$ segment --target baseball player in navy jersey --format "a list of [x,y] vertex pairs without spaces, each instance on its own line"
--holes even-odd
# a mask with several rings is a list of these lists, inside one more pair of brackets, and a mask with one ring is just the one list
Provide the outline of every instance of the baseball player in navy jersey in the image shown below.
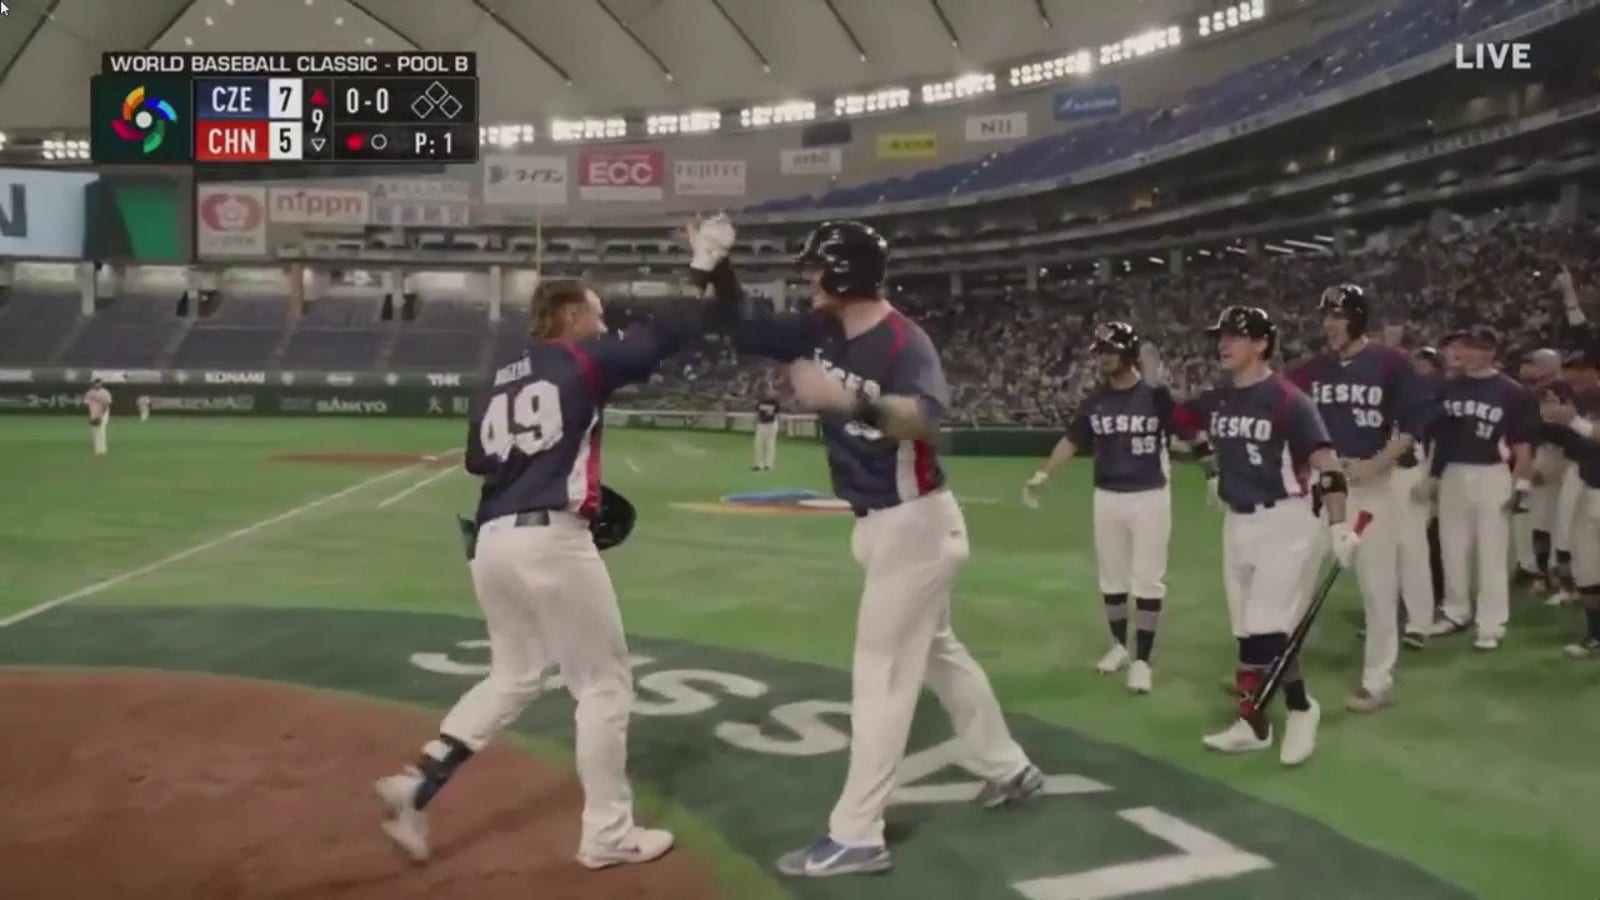
[[[1037,509],[1039,491],[1060,467],[1078,453],[1094,454],[1093,524],[1099,585],[1113,643],[1096,667],[1108,675],[1128,666],[1127,687],[1135,693],[1148,693],[1152,687],[1151,658],[1164,597],[1171,525],[1168,438],[1172,432],[1176,404],[1167,388],[1147,383],[1136,364],[1142,341],[1130,324],[1114,321],[1097,328],[1092,348],[1105,382],[1082,403],[1046,462],[1024,485],[1023,502]],[[1136,628],[1132,663],[1127,646],[1130,596]]]
[[[1560,606],[1577,599],[1571,571],[1571,537],[1575,520],[1584,492],[1584,485],[1578,465],[1584,453],[1592,452],[1586,443],[1569,429],[1561,445],[1566,464],[1557,491],[1554,518],[1551,524],[1552,559],[1549,579],[1553,590],[1546,604]],[[1580,399],[1600,388],[1600,355],[1588,350],[1575,350],[1568,353],[1564,359],[1562,381],[1570,391],[1573,398]]]
[[[967,528],[933,445],[949,396],[938,354],[927,334],[879,296],[887,278],[888,242],[866,224],[825,222],[811,234],[797,260],[812,290],[813,311],[738,322],[735,343],[739,350],[787,362],[797,403],[818,413],[834,490],[856,514],[850,549],[865,573],[852,667],[851,747],[845,784],[822,837],[778,859],[777,870],[789,876],[816,877],[887,871],[892,862],[884,838],[884,812],[897,781],[917,700],[926,679],[949,715],[966,757],[962,763],[987,781],[975,800],[994,809],[1031,797],[1043,788],[1043,777],[1011,735],[986,674],[951,630],[950,607],[953,581],[971,552]],[[719,298],[740,295],[730,266],[716,273]]]
[[775,398],[763,397],[758,403],[755,410],[754,443],[754,458],[753,471],[769,471],[774,467],[775,461],[780,406]]
[[[1346,704],[1354,712],[1372,712],[1389,705],[1400,645],[1401,542],[1426,546],[1425,522],[1408,513],[1412,498],[1395,483],[1398,470],[1417,468],[1415,443],[1432,419],[1434,400],[1402,351],[1373,343],[1366,336],[1372,312],[1364,291],[1357,285],[1345,284],[1327,289],[1318,301],[1329,351],[1291,370],[1288,378],[1307,393],[1318,410],[1350,484],[1346,514],[1353,518],[1365,513],[1371,517],[1354,562],[1365,609],[1365,651],[1361,683]],[[1430,597],[1427,616],[1408,621],[1408,639],[1419,646],[1431,622],[1431,586],[1423,582],[1410,585],[1413,594]],[[1426,565],[1405,570],[1415,578],[1427,578]]]
[[[1349,482],[1315,405],[1300,389],[1270,368],[1278,332],[1267,311],[1256,307],[1234,306],[1225,309],[1206,333],[1216,339],[1228,383],[1185,406],[1183,415],[1198,417],[1205,440],[1196,443],[1196,452],[1215,477],[1217,498],[1224,508],[1223,573],[1232,630],[1239,644],[1235,686],[1240,697],[1250,697],[1288,646],[1289,635],[1309,601],[1309,563],[1321,546],[1324,527],[1314,507],[1309,474],[1317,471],[1316,493],[1327,510],[1327,544],[1339,566],[1350,565],[1361,539],[1345,518]],[[1283,675],[1282,691],[1288,710],[1279,757],[1284,766],[1298,766],[1314,754],[1321,712],[1295,662]],[[1264,712],[1252,710],[1241,700],[1240,717],[1226,729],[1203,737],[1205,747],[1225,754],[1267,750],[1273,743],[1272,727]]]
[[[701,327],[707,306],[691,299],[677,301],[660,310],[652,322],[618,333],[607,333],[600,298],[579,280],[552,280],[539,285],[534,302],[532,340],[514,358],[498,362],[486,394],[473,404],[464,467],[482,480],[468,567],[486,622],[491,655],[489,676],[469,690],[444,717],[437,739],[427,742],[415,764],[374,784],[385,813],[383,831],[403,852],[420,862],[430,855],[425,810],[460,767],[510,725],[540,692],[545,669],[556,664],[576,704],[576,764],[585,797],[577,861],[591,869],[655,860],[672,849],[672,834],[634,825],[632,792],[626,773],[628,723],[633,697],[631,669],[614,588],[590,530],[597,516],[603,519],[600,454],[603,405],[617,388],[647,379]],[[732,227],[723,221],[702,228],[695,234],[692,273],[701,284],[732,244]]]
[[[1408,646],[1420,646],[1410,637],[1419,626],[1424,636],[1431,631],[1434,614],[1443,597],[1443,572],[1439,544],[1436,502],[1418,487],[1427,479],[1433,448],[1433,436],[1442,417],[1436,405],[1435,415],[1417,447],[1418,466],[1396,472],[1398,487],[1407,494],[1403,512],[1421,520],[1425,529],[1425,546],[1417,547],[1403,538],[1401,542],[1402,600],[1406,614]],[[1431,395],[1437,399],[1445,377],[1444,356],[1437,348],[1426,346],[1415,351],[1413,368]],[[1429,594],[1419,595],[1412,586],[1421,582],[1412,569],[1416,566],[1426,566]]]
[[[1557,496],[1567,464],[1564,446],[1571,432],[1557,426],[1541,423],[1533,435],[1533,456],[1527,512],[1513,517],[1513,538],[1518,564],[1517,580],[1541,593],[1547,589],[1551,558],[1551,531],[1555,517]],[[1562,356],[1552,348],[1539,348],[1524,356],[1520,380],[1535,400],[1560,382]]]
[[[1452,634],[1477,624],[1476,649],[1496,650],[1505,636],[1509,612],[1509,513],[1526,507],[1531,465],[1530,441],[1537,423],[1537,409],[1525,389],[1494,366],[1500,339],[1493,329],[1479,326],[1454,339],[1447,349],[1462,370],[1460,375],[1446,380],[1441,389],[1441,414],[1429,479],[1419,486],[1419,493],[1438,496],[1441,552],[1445,576],[1445,600],[1432,634]],[[1473,574],[1476,578],[1477,603],[1473,604]]]
[[1583,609],[1585,620],[1583,637],[1563,649],[1572,658],[1600,658],[1600,432],[1600,382],[1594,375],[1594,358],[1586,354],[1567,368],[1571,373],[1584,368],[1590,374],[1566,393],[1552,389],[1541,396],[1540,413],[1544,423],[1567,430],[1574,439],[1565,445],[1580,484],[1568,529],[1571,552],[1570,576],[1576,601]]

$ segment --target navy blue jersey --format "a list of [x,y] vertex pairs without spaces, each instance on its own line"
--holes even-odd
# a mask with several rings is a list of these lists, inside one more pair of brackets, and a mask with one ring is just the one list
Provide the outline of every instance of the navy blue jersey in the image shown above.
[[1116,492],[1136,492],[1167,486],[1169,471],[1168,440],[1173,431],[1174,400],[1166,387],[1155,387],[1141,380],[1129,388],[1121,389],[1105,385],[1086,398],[1068,425],[1066,436],[1080,452],[1093,454],[1095,487]]
[[[1577,459],[1574,454],[1578,451],[1576,435],[1566,427],[1540,421],[1536,424],[1531,442],[1537,447],[1550,446],[1559,450],[1570,459]],[[1574,393],[1572,387],[1563,379],[1558,377],[1541,386],[1529,387],[1530,403],[1536,408],[1545,393],[1552,393],[1569,402],[1574,402]]]
[[769,424],[777,421],[780,407],[776,400],[767,397],[758,403],[756,409],[756,418],[759,423]]
[[1438,404],[1423,378],[1414,371],[1409,356],[1390,347],[1370,344],[1347,358],[1330,353],[1315,358],[1295,368],[1288,377],[1308,395],[1317,408],[1337,454],[1344,459],[1370,459],[1378,455],[1398,431],[1409,435],[1415,440],[1423,437]]
[[1276,374],[1245,388],[1223,386],[1195,400],[1195,411],[1215,452],[1218,475],[1218,495],[1225,504],[1238,511],[1249,511],[1309,493],[1309,458],[1316,450],[1331,446],[1330,438],[1313,402],[1296,385]]
[[601,477],[600,456],[603,406],[618,387],[644,380],[692,334],[698,319],[697,304],[682,301],[661,313],[653,323],[574,342],[534,340],[517,356],[492,370],[490,388],[472,404],[464,468],[483,479],[476,519],[480,524],[500,516],[538,510],[566,510],[588,518],[597,510]]
[[1459,376],[1447,380],[1441,390],[1441,422],[1438,430],[1431,468],[1435,476],[1451,463],[1487,465],[1510,461],[1510,447],[1530,443],[1538,425],[1537,407],[1527,389],[1503,373],[1496,372],[1484,377]]
[[[816,360],[848,388],[871,397],[893,395],[917,398],[925,418],[936,427],[948,403],[948,389],[934,343],[920,327],[894,310],[883,321],[853,338],[846,338],[838,319],[824,312],[739,321],[735,339],[738,350],[787,362],[804,358]],[[897,440],[868,424],[828,413],[819,417],[835,494],[859,513],[891,507],[942,488],[947,480],[932,443],[924,440]]]
[[[1567,443],[1569,457],[1576,465],[1579,476],[1586,487],[1600,489],[1600,445],[1591,438],[1584,438],[1567,428],[1572,440]],[[1600,387],[1575,392],[1572,402],[1580,416],[1600,426]]]

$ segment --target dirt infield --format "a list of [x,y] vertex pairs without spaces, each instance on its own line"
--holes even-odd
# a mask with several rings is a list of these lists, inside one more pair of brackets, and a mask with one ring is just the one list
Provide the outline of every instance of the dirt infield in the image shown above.
[[269,456],[268,461],[275,462],[327,465],[349,465],[383,467],[392,467],[416,465],[427,465],[439,468],[456,465],[456,454],[445,454],[334,452],[318,452],[314,453],[280,453]]
[[12,736],[0,794],[0,897],[57,900],[109,897],[131,900],[294,898],[472,898],[487,900],[534,897],[703,900],[717,896],[711,877],[681,850],[653,864],[590,872],[574,862],[582,794],[572,779],[513,749],[492,749],[463,769],[431,813],[435,858],[424,867],[403,862],[380,834],[369,782],[404,762],[430,734],[433,722],[406,712],[287,686],[198,675],[119,671],[114,673],[0,672],[0,720]]

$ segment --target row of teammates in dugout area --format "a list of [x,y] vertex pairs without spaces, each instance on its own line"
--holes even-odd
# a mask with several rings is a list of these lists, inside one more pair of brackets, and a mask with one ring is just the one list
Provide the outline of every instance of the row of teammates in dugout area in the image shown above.
[[[891,868],[883,819],[924,679],[931,685],[969,757],[961,763],[985,780],[976,802],[997,809],[1040,793],[1045,779],[1011,734],[984,672],[950,628],[951,586],[971,552],[965,522],[932,444],[949,395],[936,349],[925,332],[883,300],[889,243],[871,228],[856,222],[825,222],[811,235],[798,261],[813,296],[810,313],[748,317],[733,262],[734,228],[721,216],[685,228],[698,295],[665,305],[652,321],[622,333],[606,332],[600,296],[579,281],[546,281],[535,296],[534,339],[496,374],[471,416],[464,464],[483,481],[477,514],[462,525],[473,583],[490,634],[490,674],[458,700],[413,764],[376,782],[384,833],[412,859],[429,858],[427,809],[459,768],[490,743],[540,693],[544,669],[557,664],[576,702],[576,765],[586,794],[577,859],[591,869],[654,860],[673,847],[672,834],[634,824],[625,742],[633,687],[622,623],[601,551],[626,540],[634,509],[599,482],[599,412],[618,388],[647,379],[703,327],[727,328],[738,350],[785,363],[797,403],[817,414],[835,492],[856,513],[851,552],[865,573],[853,661],[850,758],[845,783],[822,835],[777,860],[777,871],[796,878],[878,872]],[[1267,750],[1276,742],[1264,708],[1279,687],[1288,707],[1279,760],[1296,767],[1314,755],[1321,712],[1296,664],[1296,639],[1319,605],[1309,600],[1314,569],[1325,555],[1356,571],[1367,606],[1367,661],[1354,706],[1380,709],[1391,691],[1400,615],[1397,582],[1434,501],[1439,508],[1445,599],[1437,620],[1431,602],[1408,618],[1416,635],[1478,627],[1478,647],[1498,648],[1506,625],[1508,514],[1528,508],[1557,485],[1532,481],[1533,445],[1551,439],[1582,487],[1566,533],[1577,590],[1590,604],[1591,631],[1600,589],[1600,457],[1589,416],[1600,414],[1592,356],[1574,360],[1569,374],[1585,386],[1533,395],[1494,368],[1498,336],[1483,328],[1450,337],[1424,374],[1408,356],[1366,340],[1371,312],[1361,289],[1345,284],[1322,295],[1330,352],[1283,376],[1272,370],[1277,327],[1259,307],[1230,306],[1209,330],[1228,378],[1216,389],[1182,403],[1141,370],[1139,336],[1126,324],[1105,324],[1094,340],[1106,378],[1024,494],[1030,504],[1052,472],[1078,451],[1094,454],[1096,550],[1114,645],[1100,666],[1128,670],[1134,690],[1149,690],[1171,521],[1166,444],[1172,435],[1189,441],[1209,467],[1213,499],[1224,511],[1224,586],[1239,659],[1230,687],[1244,697],[1236,719],[1202,741],[1223,754]],[[1133,661],[1126,647],[1130,599],[1135,627]],[[1600,634],[1574,647],[1600,652]]]

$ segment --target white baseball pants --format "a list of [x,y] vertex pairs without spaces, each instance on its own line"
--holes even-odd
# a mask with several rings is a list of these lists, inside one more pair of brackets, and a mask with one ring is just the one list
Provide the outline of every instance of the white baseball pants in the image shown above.
[[754,464],[757,468],[769,469],[774,466],[776,453],[778,426],[777,422],[765,423],[757,422],[754,431]]
[[486,621],[491,656],[489,676],[470,689],[445,716],[440,730],[478,752],[510,725],[541,692],[544,670],[555,663],[576,703],[576,765],[586,798],[582,816],[582,848],[616,847],[633,829],[633,797],[626,773],[628,721],[633,700],[632,674],[616,594],[584,520],[566,513],[552,513],[550,525],[517,527],[509,516],[482,525],[470,574]]
[[1415,467],[1394,469],[1391,479],[1399,556],[1399,580],[1401,599],[1405,613],[1406,631],[1427,636],[1434,618],[1434,588],[1427,531],[1432,512],[1432,501],[1417,501],[1412,495],[1413,489],[1427,477],[1426,462],[1420,462]]
[[1600,489],[1580,486],[1575,512],[1570,525],[1571,551],[1571,566],[1574,586],[1587,589],[1600,588]]
[[907,744],[915,707],[925,678],[946,711],[967,758],[964,767],[988,781],[1013,777],[1030,763],[1012,737],[985,672],[952,632],[950,609],[953,581],[971,551],[961,509],[950,492],[942,490],[857,519],[852,536],[852,554],[865,571],[852,669],[851,740],[848,776],[828,824],[831,839],[850,846],[882,846],[885,812]]
[[1552,550],[1571,553],[1572,549],[1571,533],[1585,487],[1579,475],[1576,464],[1569,464],[1562,476],[1558,491],[1555,518],[1552,524]]
[[1252,513],[1225,512],[1224,520],[1223,549],[1224,585],[1234,637],[1291,632],[1308,603],[1311,581],[1307,576],[1322,545],[1323,525],[1312,513],[1309,498],[1294,498]]
[[108,429],[110,412],[108,411],[100,417],[99,423],[91,425],[91,432],[93,451],[95,455],[105,455],[108,451]]
[[1163,599],[1166,593],[1165,578],[1167,568],[1171,528],[1171,494],[1167,487],[1135,492],[1118,492],[1096,489],[1093,494],[1094,542],[1100,592],[1104,594],[1122,594],[1144,599]]
[[[1439,495],[1439,525],[1441,556],[1445,575],[1443,615],[1457,623],[1476,622],[1479,637],[1503,638],[1509,616],[1509,518],[1506,507],[1513,493],[1513,478],[1506,464],[1469,465],[1456,463],[1447,465],[1441,477]],[[1476,606],[1473,602],[1474,572],[1476,576]]]

